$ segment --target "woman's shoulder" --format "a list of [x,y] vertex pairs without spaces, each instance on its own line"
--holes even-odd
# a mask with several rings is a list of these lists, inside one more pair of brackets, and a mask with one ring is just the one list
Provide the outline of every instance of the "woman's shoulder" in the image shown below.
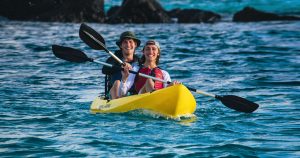
[[169,74],[168,72],[160,67],[157,67],[158,69],[162,71],[162,73]]
[[166,70],[161,69],[162,73],[166,75],[170,75],[169,74]]

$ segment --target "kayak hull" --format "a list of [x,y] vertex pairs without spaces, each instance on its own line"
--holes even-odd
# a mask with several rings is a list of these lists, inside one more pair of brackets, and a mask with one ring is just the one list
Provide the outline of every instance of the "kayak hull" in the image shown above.
[[169,117],[178,117],[193,114],[196,109],[196,102],[194,97],[188,89],[183,85],[179,84],[149,93],[142,94],[125,97],[108,101],[103,99],[99,97],[96,98],[91,105],[90,109],[92,113],[119,113],[126,112],[134,110],[143,109],[152,111],[163,115]]

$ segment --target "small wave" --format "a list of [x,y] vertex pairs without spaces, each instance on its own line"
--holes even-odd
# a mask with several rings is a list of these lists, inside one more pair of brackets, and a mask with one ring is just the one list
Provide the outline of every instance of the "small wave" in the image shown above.
[[47,45],[41,46],[43,45],[31,44],[25,44],[25,47],[35,52],[48,51],[50,51],[50,47]]
[[271,86],[300,86],[300,81],[280,81],[282,82],[278,81],[277,82],[275,81],[271,81],[267,82],[266,80],[266,82],[258,81],[257,83],[258,85]]
[[[247,155],[249,156],[251,155],[254,156],[256,152],[255,148],[253,148],[249,146],[239,144],[235,144],[229,143],[227,144],[223,144],[217,145],[210,147],[209,148],[209,149],[214,150],[216,150],[214,149],[221,151],[219,150],[228,151],[233,151],[233,150],[237,152],[243,153],[243,155]],[[248,155],[249,153],[250,155]]]
[[144,109],[138,109],[140,110],[135,110],[131,112],[128,112],[134,115],[142,116],[144,117],[146,116],[157,119],[162,118],[169,120],[182,121],[186,121],[187,123],[190,119],[191,122],[195,121],[196,115],[192,114],[188,114],[177,116],[178,117],[167,116],[163,114],[148,110]]

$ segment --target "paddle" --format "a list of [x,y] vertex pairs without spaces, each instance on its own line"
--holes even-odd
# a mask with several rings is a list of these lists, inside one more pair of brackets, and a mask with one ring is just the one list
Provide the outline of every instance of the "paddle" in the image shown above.
[[[232,95],[223,95],[223,96],[211,94],[200,90],[194,89],[196,88],[186,87],[190,90],[197,93],[207,96],[213,97],[221,101],[226,107],[242,112],[250,113],[256,110],[259,106],[259,105],[244,98],[238,96]],[[121,64],[125,64],[122,61],[106,48],[104,38],[99,34],[91,28],[89,27],[85,24],[81,24],[81,26],[79,32],[80,38],[88,45],[92,48],[98,50],[104,50],[108,53]]]
[[93,59],[88,57],[86,57],[88,56],[79,50],[73,48],[60,46],[58,45],[52,45],[52,50],[55,56],[61,59],[72,62],[81,63],[88,61],[93,62]]
[[83,23],[82,23],[80,27],[79,34],[80,37],[87,45],[96,50],[104,50],[109,54],[117,61],[121,64],[124,65],[126,64],[121,60],[113,53],[107,49],[105,45],[105,41],[103,37],[90,27]]
[[[52,45],[52,50],[55,56],[61,59],[72,62],[81,63],[89,61],[89,62],[93,62],[101,64],[105,66],[120,70],[124,70],[121,67],[110,64],[92,59],[92,58],[87,57],[87,55],[83,52],[77,49],[56,45]],[[166,81],[155,77],[140,73],[139,73],[135,71],[129,70],[129,72],[146,78],[151,78],[151,79],[166,83],[170,84],[168,83],[171,83]]]

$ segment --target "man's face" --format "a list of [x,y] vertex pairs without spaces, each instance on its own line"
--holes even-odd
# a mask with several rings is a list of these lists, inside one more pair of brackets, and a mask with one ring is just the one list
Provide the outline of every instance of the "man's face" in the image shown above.
[[133,54],[137,46],[136,42],[132,39],[126,38],[124,40],[123,38],[121,45],[121,49],[123,53],[123,54],[128,55],[129,55]]

